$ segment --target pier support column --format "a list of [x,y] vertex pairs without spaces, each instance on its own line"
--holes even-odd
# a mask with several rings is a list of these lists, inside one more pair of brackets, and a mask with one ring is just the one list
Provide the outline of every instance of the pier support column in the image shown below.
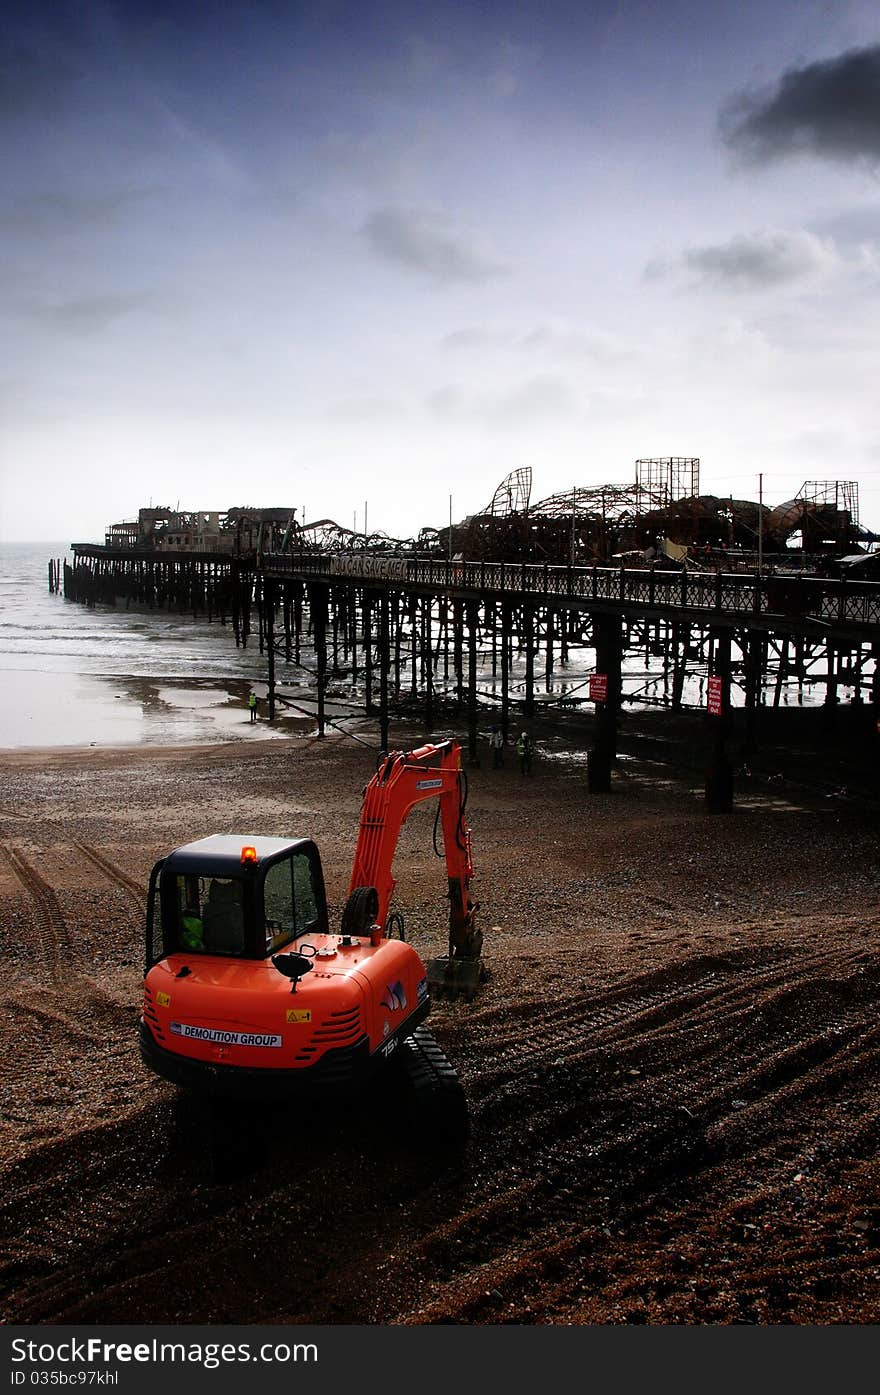
[[690,626],[673,623],[672,628],[673,652],[673,668],[671,706],[673,710],[680,710],[682,703],[684,683],[686,674],[687,660],[690,643]]
[[477,662],[478,607],[476,602],[467,602],[468,648],[468,752],[469,764],[474,767],[479,767],[477,744],[477,709],[476,686]]
[[554,612],[548,608],[546,612],[545,647],[545,692],[550,693],[553,685],[554,659]]
[[821,725],[823,734],[827,736],[834,731],[837,723],[838,687],[837,660],[837,647],[829,638],[826,642],[827,667],[826,672],[826,687],[824,701],[822,707],[822,716]]
[[759,743],[759,708],[762,685],[760,636],[747,630],[740,641],[744,656],[745,740],[746,761],[750,762],[757,751]]
[[420,627],[418,621],[418,600],[414,595],[409,598],[408,617],[410,628],[410,660],[411,664],[410,683],[410,695],[414,707],[418,696],[419,674]]
[[401,652],[402,630],[402,596],[387,594],[389,605],[389,625],[393,627],[394,635],[394,690],[395,700],[399,702],[400,694]]
[[275,718],[275,648],[274,623],[277,591],[275,583],[267,580],[264,585],[264,600],[265,636],[268,667],[268,719],[271,723]]
[[447,599],[443,599],[440,604],[440,624],[442,631],[443,655],[443,673],[444,681],[448,686],[449,672],[449,621],[450,607]]
[[588,789],[592,792],[603,793],[611,791],[611,770],[617,751],[617,734],[621,703],[622,637],[622,623],[618,617],[611,615],[594,615],[593,626],[597,673],[607,676],[606,700],[596,704],[596,712],[593,745],[589,753],[588,766]]
[[332,675],[334,679],[339,677],[339,640],[340,618],[340,594],[334,589],[330,589],[328,593],[330,612],[332,640]]
[[365,694],[365,711],[370,716],[373,711],[373,649],[372,636],[373,594],[365,588],[362,599],[362,639],[364,670]]
[[523,608],[523,636],[526,654],[525,693],[524,712],[526,719],[533,719],[535,710],[534,691],[535,626],[535,614],[532,605],[524,601]]
[[300,646],[303,627],[303,584],[298,582],[294,598],[294,629],[293,636],[294,646],[293,661],[299,667],[301,660]]
[[431,602],[429,597],[425,597],[422,602],[421,615],[421,673],[425,696],[424,718],[426,730],[430,732],[433,727],[433,674],[431,628]]
[[773,704],[775,710],[779,708],[782,691],[788,679],[789,673],[789,640],[787,636],[783,636],[778,650],[778,666],[774,691]]
[[389,714],[388,699],[390,656],[390,632],[389,619],[390,599],[388,589],[381,593],[379,601],[379,635],[378,656],[380,668],[380,747],[383,752],[389,751]]
[[457,715],[460,709],[463,688],[463,603],[455,599],[452,604],[453,647],[454,689],[454,710]]
[[316,664],[317,712],[318,737],[323,738],[325,734],[325,704],[327,669],[327,622],[328,590],[327,586],[315,584],[310,588],[309,599]]
[[707,714],[710,746],[705,791],[707,810],[712,813],[731,813],[733,808],[733,771],[727,748],[727,741],[731,726],[730,703],[731,677],[731,633],[729,629],[713,629],[714,651],[712,676],[721,678],[720,712]]
[[290,583],[285,581],[282,587],[283,624],[285,639],[285,662],[290,665],[292,658],[292,613]]
[[350,675],[352,686],[357,685],[358,675],[358,649],[357,645],[358,629],[358,600],[356,587],[352,587],[348,597],[348,608],[350,628],[349,638],[351,670]]
[[509,679],[511,663],[511,640],[512,618],[511,606],[505,602],[501,608],[501,731],[505,746],[508,740],[510,706],[509,691]]

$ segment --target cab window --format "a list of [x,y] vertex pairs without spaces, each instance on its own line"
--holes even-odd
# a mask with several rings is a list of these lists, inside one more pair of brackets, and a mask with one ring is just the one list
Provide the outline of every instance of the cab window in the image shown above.
[[177,941],[180,948],[191,950],[202,950],[204,946],[204,927],[202,918],[200,877],[190,875],[176,877],[177,933]]
[[180,949],[193,953],[241,954],[245,947],[245,924],[242,882],[238,879],[217,877],[200,877],[191,874],[176,876],[177,942]]
[[319,923],[318,901],[313,884],[311,862],[307,852],[300,851],[270,867],[266,874],[263,887],[267,953],[277,950],[299,936],[317,930]]

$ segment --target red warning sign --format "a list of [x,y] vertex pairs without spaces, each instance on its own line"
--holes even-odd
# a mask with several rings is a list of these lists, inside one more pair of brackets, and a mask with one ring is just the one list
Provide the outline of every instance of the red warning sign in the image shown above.
[[589,686],[589,700],[603,703],[607,701],[607,674],[597,674],[590,675]]
[[723,681],[721,676],[709,676],[708,681],[707,708],[709,716],[721,716],[723,708]]

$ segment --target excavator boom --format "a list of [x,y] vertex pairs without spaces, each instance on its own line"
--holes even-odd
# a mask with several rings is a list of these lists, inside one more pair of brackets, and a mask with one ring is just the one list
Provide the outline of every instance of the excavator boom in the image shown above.
[[[384,760],[364,791],[358,838],[351,875],[348,905],[362,913],[367,908],[384,936],[395,885],[392,867],[401,829],[413,805],[427,799],[438,798],[448,881],[450,908],[448,957],[428,963],[429,984],[438,992],[446,989],[471,995],[485,974],[481,963],[482,935],[474,924],[478,904],[471,899],[470,885],[473,874],[470,833],[465,821],[466,785],[459,744],[451,740],[424,746],[408,753],[392,752]],[[376,894],[368,903],[367,892],[372,887]]]

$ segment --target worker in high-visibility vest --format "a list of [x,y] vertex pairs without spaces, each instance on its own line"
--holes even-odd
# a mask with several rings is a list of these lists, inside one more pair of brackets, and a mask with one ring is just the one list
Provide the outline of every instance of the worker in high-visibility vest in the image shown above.
[[532,745],[530,737],[526,731],[522,731],[517,741],[517,753],[519,758],[521,775],[525,776],[532,773]]
[[186,902],[180,919],[180,938],[185,948],[197,950],[203,948],[203,924],[200,912],[198,882],[197,878],[189,877],[186,880]]
[[248,705],[250,712],[250,720],[252,723],[257,721],[257,703],[258,701],[255,692],[251,689],[248,699]]
[[203,923],[200,916],[194,910],[188,909],[181,918],[181,939],[185,947],[191,949],[203,949]]

